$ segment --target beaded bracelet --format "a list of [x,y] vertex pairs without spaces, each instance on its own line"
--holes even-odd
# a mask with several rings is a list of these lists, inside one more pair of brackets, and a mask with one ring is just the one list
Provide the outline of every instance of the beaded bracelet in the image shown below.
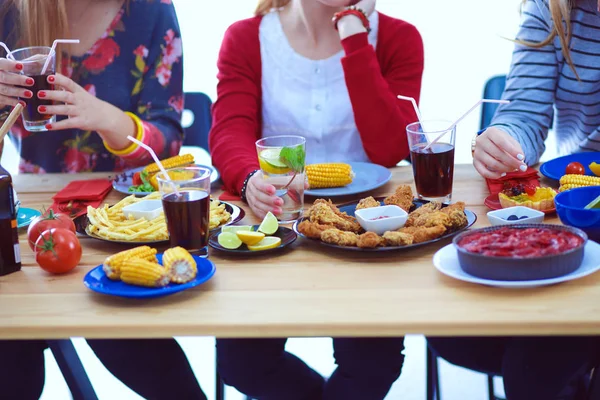
[[369,34],[371,30],[370,26],[370,22],[367,15],[364,10],[354,5],[347,7],[342,11],[335,13],[332,19],[332,23],[334,24],[334,28],[338,31],[338,23],[341,18],[348,15],[353,15],[359,18],[363,24]]
[[246,203],[247,203],[247,199],[246,194],[247,186],[251,177],[261,170],[254,170],[247,175],[243,183],[240,194],[241,200]]

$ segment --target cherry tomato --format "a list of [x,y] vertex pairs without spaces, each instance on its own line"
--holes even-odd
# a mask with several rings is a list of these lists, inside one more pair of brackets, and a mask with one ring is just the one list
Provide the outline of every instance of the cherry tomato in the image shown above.
[[132,185],[134,186],[138,186],[143,184],[143,182],[140,175],[141,175],[141,172],[136,172],[133,176],[132,181]]
[[536,194],[537,188],[532,185],[528,184],[526,184],[525,186],[524,184],[524,189],[527,194],[527,195],[532,196]]
[[60,274],[68,272],[75,268],[79,264],[82,254],[82,248],[76,234],[67,229],[61,228],[54,228],[45,231],[39,236],[36,242],[36,261],[42,269],[54,274]]
[[567,165],[566,170],[566,174],[573,174],[584,175],[585,173],[585,169],[583,165],[581,163],[577,162],[572,162]]
[[75,225],[71,219],[67,214],[55,213],[50,209],[47,214],[35,218],[30,225],[27,232],[28,242],[31,249],[35,251],[35,243],[42,232],[54,228],[64,228],[76,233]]

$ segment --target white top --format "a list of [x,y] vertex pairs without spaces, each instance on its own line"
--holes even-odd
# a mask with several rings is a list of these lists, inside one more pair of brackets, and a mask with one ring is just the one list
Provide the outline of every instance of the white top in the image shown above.
[[[261,22],[259,34],[261,48],[262,68],[262,97],[263,137],[282,135],[297,135],[306,138],[306,163],[353,161],[369,161],[364,149],[355,122],[350,99],[346,85],[341,60],[344,56],[343,50],[325,60],[311,60],[296,53],[290,45],[285,35],[278,15],[276,11],[265,15]],[[370,17],[371,31],[368,38],[371,45],[376,46],[379,18],[375,11]]]

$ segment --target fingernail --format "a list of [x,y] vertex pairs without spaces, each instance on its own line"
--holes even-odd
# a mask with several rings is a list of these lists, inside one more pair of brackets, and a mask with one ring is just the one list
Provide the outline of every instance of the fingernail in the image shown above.
[[517,156],[518,160],[523,161],[525,157],[524,156],[523,154],[517,154]]
[[22,105],[24,108],[26,105],[27,104],[23,101],[21,100],[17,102]]
[[522,171],[525,172],[527,170],[527,166],[526,165],[522,165],[518,168]]
[[34,79],[30,78],[27,78],[26,81],[26,85],[33,85],[34,83]]
[[38,97],[41,98],[45,98],[46,96],[46,92],[44,91],[39,91],[38,93]]
[[50,124],[46,124],[45,127],[47,130],[51,130],[52,129],[52,125]]
[[280,209],[282,208],[276,207],[273,209],[273,213],[277,215],[281,214],[282,210]]
[[40,113],[45,113],[47,110],[45,106],[40,106],[39,105],[38,110]]
[[54,83],[55,81],[55,77],[53,75],[49,75],[47,79],[48,82],[50,83]]
[[501,174],[501,177],[504,177],[508,174],[505,172]]
[[18,70],[22,70],[23,68],[23,64],[17,64],[15,68]]
[[28,90],[25,90],[24,93],[24,97],[28,98],[32,98],[33,96],[33,92]]
[[275,205],[278,206],[282,206],[283,204],[283,200],[279,198],[275,200]]

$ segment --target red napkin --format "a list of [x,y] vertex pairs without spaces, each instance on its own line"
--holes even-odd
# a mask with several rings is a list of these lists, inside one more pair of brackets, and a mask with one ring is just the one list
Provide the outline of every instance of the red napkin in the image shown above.
[[241,197],[230,193],[223,187],[223,193],[219,196],[219,200],[224,201],[241,201]]
[[111,181],[106,179],[96,179],[94,180],[89,180],[73,181],[60,191],[53,197],[54,202],[50,208],[55,212],[68,213],[72,219],[87,213],[87,206],[98,207],[111,190],[112,186]]
[[497,179],[486,179],[486,181],[490,194],[494,194],[498,193],[502,191],[506,182],[526,184],[530,184],[536,187],[540,187],[539,175],[537,170],[533,168],[529,167],[525,172],[512,172],[501,178]]

